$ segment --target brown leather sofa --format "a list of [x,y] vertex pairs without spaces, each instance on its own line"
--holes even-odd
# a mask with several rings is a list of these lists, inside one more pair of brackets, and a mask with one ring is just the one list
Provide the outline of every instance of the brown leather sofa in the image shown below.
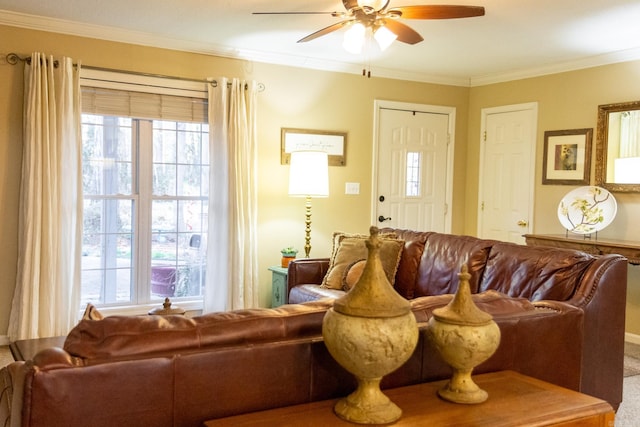
[[[618,255],[593,256],[582,252],[552,248],[522,246],[504,242],[431,232],[383,228],[379,233],[394,233],[405,242],[395,279],[394,289],[407,299],[421,299],[455,292],[458,284],[457,274],[464,263],[469,265],[471,292],[481,294],[494,290],[509,298],[523,298],[531,303],[535,313],[524,311],[501,319],[502,314],[487,310],[497,318],[502,334],[501,344],[495,355],[477,370],[510,369],[607,400],[614,408],[618,407],[622,397],[627,269],[626,259]],[[329,267],[329,258],[316,259],[298,259],[289,264],[288,277],[289,303],[299,303],[328,297],[337,298],[345,293],[341,290],[323,288],[320,284]],[[549,324],[547,328],[533,328],[527,331],[525,336],[512,336],[504,332],[511,322],[528,322],[530,317],[551,312],[559,315],[555,324]],[[580,320],[567,330],[568,318],[579,315]],[[513,351],[522,357],[514,357],[510,365],[503,358],[512,356]]]
[[[355,389],[355,379],[332,359],[323,342],[321,332],[323,315],[332,303],[331,298],[274,308],[215,313],[192,318],[177,316],[108,317],[101,320],[82,320],[67,336],[63,348],[48,348],[36,354],[32,360],[12,363],[0,371],[3,403],[0,407],[0,424],[12,426],[201,426],[203,421],[248,412],[343,396]],[[579,252],[524,247],[466,237],[400,231],[406,243],[396,278],[396,288],[409,297],[421,331],[415,353],[400,369],[385,377],[381,386],[388,388],[446,378],[452,373],[426,338],[426,325],[433,309],[447,304],[456,290],[458,266],[465,260],[470,267],[477,306],[493,315],[501,330],[501,345],[492,357],[473,371],[479,373],[510,369],[606,399],[616,408],[621,400],[626,268],[625,258],[613,255],[597,258]],[[303,278],[311,284],[326,262],[306,259],[290,264],[291,280]],[[426,296],[432,283],[435,296]]]

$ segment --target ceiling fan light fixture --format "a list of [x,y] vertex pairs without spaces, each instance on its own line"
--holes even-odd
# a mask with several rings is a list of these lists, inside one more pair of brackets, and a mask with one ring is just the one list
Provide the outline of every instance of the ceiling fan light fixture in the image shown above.
[[357,54],[361,53],[363,47],[365,42],[366,27],[362,24],[358,22],[355,23],[345,32],[343,42],[343,48],[348,52],[353,54]]
[[366,11],[371,11],[371,12],[380,10],[388,4],[388,0],[357,0],[357,3],[360,8]]
[[[343,18],[342,20],[314,32],[299,40],[298,43],[307,42],[345,28],[343,47],[350,52],[358,55],[364,48],[369,36],[368,31],[374,36],[381,49],[385,49],[395,40],[405,44],[414,45],[423,41],[423,37],[408,25],[401,22],[407,19],[425,20],[430,19],[448,19],[467,18],[485,15],[484,7],[478,6],[448,5],[416,5],[388,8],[390,0],[342,0],[345,12],[331,12],[331,16]],[[329,12],[274,12],[270,14],[325,14]],[[387,30],[395,36],[388,35]]]
[[386,26],[379,26],[374,33],[374,37],[381,51],[385,51],[397,38],[398,36],[387,28]]

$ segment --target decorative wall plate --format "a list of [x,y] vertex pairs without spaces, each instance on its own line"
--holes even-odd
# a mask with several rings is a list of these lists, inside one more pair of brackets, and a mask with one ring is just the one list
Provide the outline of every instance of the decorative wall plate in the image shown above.
[[608,226],[616,216],[617,210],[617,203],[614,197],[610,192],[603,188],[595,186],[585,186],[573,190],[566,194],[558,206],[558,217],[561,223],[568,231],[578,234],[590,234],[601,230]]

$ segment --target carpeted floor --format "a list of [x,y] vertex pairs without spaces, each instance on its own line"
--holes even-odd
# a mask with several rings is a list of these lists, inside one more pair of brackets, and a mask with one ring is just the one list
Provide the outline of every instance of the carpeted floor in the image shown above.
[[632,376],[640,374],[640,345],[626,342],[625,345],[624,375],[626,377]]
[[615,423],[615,427],[636,427],[640,426],[640,345],[626,342],[625,347],[624,372],[623,389],[623,400],[616,414]]
[[623,393],[623,400],[616,414],[615,421],[615,427],[636,427],[640,426],[640,375],[636,375],[624,378]]
[[[623,401],[616,414],[615,423],[615,427],[640,427],[640,345],[628,343],[625,343],[625,363],[623,397]],[[4,366],[14,360],[7,346],[0,346],[0,367]]]

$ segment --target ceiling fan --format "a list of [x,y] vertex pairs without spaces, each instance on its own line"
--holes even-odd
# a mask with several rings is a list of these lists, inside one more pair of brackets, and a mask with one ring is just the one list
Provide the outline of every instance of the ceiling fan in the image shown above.
[[[388,8],[390,0],[341,0],[346,10],[342,12],[257,12],[253,14],[330,14],[335,17],[344,18],[343,20],[321,29],[300,39],[298,43],[307,42],[345,27],[351,27],[345,36],[345,48],[349,51],[348,43],[351,36],[351,42],[357,44],[364,41],[364,36],[366,29],[370,28],[379,44],[383,50],[395,40],[412,45],[423,41],[423,37],[409,26],[399,21],[399,19],[450,19],[483,16],[485,12],[484,7],[476,6],[446,5],[419,5]],[[348,32],[352,32],[350,37]]]

